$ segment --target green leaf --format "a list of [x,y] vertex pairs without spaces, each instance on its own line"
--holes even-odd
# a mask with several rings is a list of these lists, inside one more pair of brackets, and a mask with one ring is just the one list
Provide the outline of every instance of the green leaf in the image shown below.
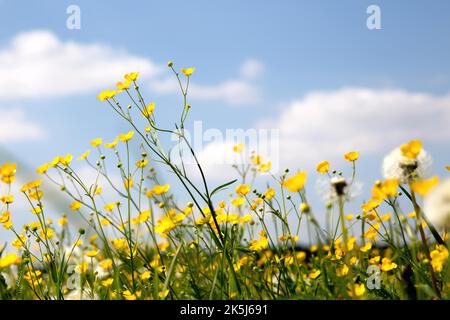
[[427,224],[436,241],[440,244],[446,246],[446,244],[444,240],[441,237],[437,231],[432,223],[425,217],[423,217]]
[[183,243],[181,243],[176,252],[170,264],[170,265],[167,276],[164,283],[163,292],[164,292],[168,289],[169,285],[170,279],[175,270],[176,262],[178,256],[180,252],[183,245]]
[[210,196],[211,196],[216,193],[227,187],[232,184],[236,182],[238,180],[236,179],[235,179],[231,181],[221,185],[214,189],[210,194]]

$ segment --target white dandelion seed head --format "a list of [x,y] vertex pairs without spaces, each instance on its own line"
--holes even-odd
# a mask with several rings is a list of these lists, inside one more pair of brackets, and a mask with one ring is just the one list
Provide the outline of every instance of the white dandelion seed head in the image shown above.
[[423,179],[429,177],[432,163],[432,158],[425,150],[421,150],[416,159],[411,159],[403,155],[400,148],[396,148],[387,155],[383,160],[382,173],[385,179],[397,179],[401,183],[406,183],[414,180]]
[[323,200],[326,203],[332,203],[336,201],[342,196],[345,201],[349,201],[356,198],[361,194],[362,190],[362,183],[355,181],[349,183],[345,177],[339,176],[335,176],[330,179],[324,178],[323,177],[318,179],[316,185],[316,190],[318,194]]
[[437,186],[425,197],[424,202],[424,211],[426,216],[431,223],[437,227],[446,229],[450,229],[450,179],[448,179],[443,182]]

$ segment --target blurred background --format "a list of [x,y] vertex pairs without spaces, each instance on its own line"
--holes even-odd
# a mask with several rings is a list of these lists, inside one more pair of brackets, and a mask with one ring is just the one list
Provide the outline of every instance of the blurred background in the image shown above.
[[[56,156],[71,153],[76,157],[88,149],[90,139],[101,137],[108,142],[129,128],[105,104],[95,99],[100,90],[111,87],[127,72],[140,71],[140,88],[148,101],[156,101],[156,116],[165,127],[172,127],[182,104],[181,95],[166,65],[168,60],[174,61],[176,68],[195,66],[189,101],[192,106],[188,128],[196,121],[202,121],[203,129],[276,129],[279,137],[276,154],[269,154],[265,160],[273,159],[275,173],[286,168],[309,170],[308,185],[311,202],[323,209],[323,204],[315,189],[317,175],[313,172],[318,161],[329,160],[333,168],[349,173],[350,165],[343,160],[343,152],[361,150],[358,166],[358,179],[363,186],[355,211],[368,196],[372,183],[381,176],[381,162],[385,154],[400,144],[413,139],[423,139],[425,148],[433,155],[433,173],[446,176],[445,165],[450,164],[449,140],[450,136],[450,1],[372,1],[356,0],[334,1],[205,1],[0,1],[0,163],[13,162],[18,163],[18,178],[12,210],[15,223],[21,224],[33,218],[17,189],[24,183],[36,177],[35,168]],[[213,160],[232,152],[228,141],[205,141],[199,152],[212,185],[230,181],[231,170],[217,169]],[[68,210],[66,202],[49,188],[49,207],[55,216]],[[8,232],[0,230],[1,243],[11,238]],[[170,174],[161,170],[160,175],[163,181],[171,182]],[[184,194],[179,193],[179,201],[188,201]],[[78,170],[86,170],[80,162]]]

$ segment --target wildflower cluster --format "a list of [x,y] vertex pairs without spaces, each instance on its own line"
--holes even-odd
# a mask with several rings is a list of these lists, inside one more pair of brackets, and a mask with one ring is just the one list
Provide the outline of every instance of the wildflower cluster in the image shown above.
[[[0,224],[16,236],[10,245],[0,248],[0,298],[7,299],[370,299],[450,299],[448,235],[450,224],[450,179],[440,183],[438,176],[430,177],[431,159],[419,140],[413,140],[393,150],[383,161],[384,179],[374,182],[370,198],[362,204],[358,212],[348,212],[348,203],[354,201],[359,151],[350,151],[344,155],[350,174],[346,176],[328,161],[318,162],[316,170],[327,181],[322,187],[325,195],[323,208],[313,210],[306,193],[308,175],[306,171],[285,171],[278,175],[271,173],[271,163],[253,152],[248,166],[234,165],[237,178],[211,189],[201,165],[185,134],[185,123],[191,107],[188,101],[189,82],[195,68],[176,70],[170,61],[168,65],[178,82],[182,96],[179,121],[174,128],[164,128],[155,115],[159,110],[154,102],[145,101],[138,84],[139,72],[128,73],[115,87],[99,93],[98,99],[111,108],[130,127],[130,131],[119,134],[112,140],[92,139],[89,150],[76,157],[69,154],[55,157],[35,170],[42,177],[22,185],[21,191],[30,208],[30,222],[22,226],[14,225],[14,198],[11,194],[11,185],[15,183],[16,165],[7,163],[0,166]],[[176,135],[178,144],[190,151],[202,182],[194,184],[191,173],[183,162],[176,164],[172,160],[172,147],[164,148],[164,135]],[[67,211],[54,222],[45,202],[44,184],[55,185],[68,202]],[[174,175],[176,187],[161,181],[159,170],[164,170]],[[186,204],[178,202],[173,190],[181,192],[190,198]],[[246,146],[239,142],[230,151],[242,155]],[[86,177],[77,169],[83,164],[91,173]],[[81,220],[78,231],[70,221]],[[370,285],[376,276],[379,286]],[[262,189],[258,180],[268,184]]]

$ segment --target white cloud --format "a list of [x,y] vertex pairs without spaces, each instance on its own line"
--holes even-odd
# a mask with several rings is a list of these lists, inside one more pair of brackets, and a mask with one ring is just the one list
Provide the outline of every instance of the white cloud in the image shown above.
[[216,85],[207,86],[209,85],[198,85],[194,83],[190,87],[190,95],[192,99],[205,100],[222,100],[226,103],[234,105],[240,105],[253,104],[260,101],[261,90],[253,84],[242,80],[228,80],[224,82]]
[[240,69],[240,74],[243,78],[252,79],[256,78],[264,73],[265,67],[261,62],[255,59],[249,59],[243,63]]
[[[179,93],[178,83],[171,77],[157,79],[163,72],[164,68],[143,57],[133,55],[123,50],[117,50],[109,46],[98,43],[81,43],[70,41],[63,41],[50,31],[39,30],[17,34],[6,47],[0,49],[0,73],[8,76],[0,78],[0,99],[55,97],[92,92],[112,85],[126,73],[132,71],[139,71],[142,78],[146,78],[154,92],[165,94]],[[202,85],[195,82],[190,85],[190,98],[195,100],[220,101],[233,105],[250,105],[261,101],[262,92],[253,80],[264,72],[264,65],[257,60],[251,59],[244,62],[240,68],[238,76],[213,85]]]
[[43,128],[38,124],[26,119],[25,114],[22,109],[11,109],[7,110],[0,110],[0,143],[4,143],[20,141],[25,140],[38,140],[44,138],[45,134]]
[[[343,153],[353,150],[360,150],[363,156],[372,155],[380,157],[395,147],[412,139],[422,139],[427,144],[439,144],[446,143],[450,137],[450,95],[440,97],[427,94],[409,92],[401,90],[381,90],[357,88],[347,88],[334,91],[321,91],[313,92],[300,99],[294,101],[285,106],[277,118],[259,122],[254,128],[273,128],[279,130],[279,152],[268,157],[274,162],[274,167],[282,169],[286,167],[313,170],[319,161],[326,160],[341,162]],[[211,164],[207,170],[215,177],[220,177],[223,169],[213,164],[218,155],[225,157],[224,151],[231,154],[231,150],[227,144],[213,143],[205,147],[198,157]]]
[[13,38],[7,47],[0,49],[0,73],[5,76],[0,78],[0,98],[12,99],[16,98],[49,97],[83,93],[101,89],[106,85],[111,85],[125,73],[132,71],[139,71],[143,77],[150,77],[159,74],[161,68],[146,58],[131,55],[125,51],[116,50],[108,46],[96,43],[86,44],[69,41],[64,42],[59,39],[51,31],[32,31],[19,34]]
[[[194,81],[190,83],[188,94],[191,100],[210,101],[222,101],[231,105],[250,105],[258,103],[262,100],[262,90],[252,80],[263,71],[263,64],[255,60],[248,60],[241,66],[239,78],[229,79],[214,85],[205,85],[199,84]],[[164,79],[151,81],[150,86],[152,90],[158,93],[165,94],[180,93],[178,82],[171,76]]]
[[408,92],[401,90],[379,90],[355,88],[349,88],[332,91],[313,92],[302,98],[291,103],[283,110],[278,119],[259,124],[261,126],[272,126],[280,129],[280,151],[287,164],[310,165],[324,159],[331,159],[342,158],[343,153],[355,149],[367,154],[385,153],[399,144],[414,138],[422,139],[426,142],[443,142],[450,138],[450,96],[441,97],[425,94]]

